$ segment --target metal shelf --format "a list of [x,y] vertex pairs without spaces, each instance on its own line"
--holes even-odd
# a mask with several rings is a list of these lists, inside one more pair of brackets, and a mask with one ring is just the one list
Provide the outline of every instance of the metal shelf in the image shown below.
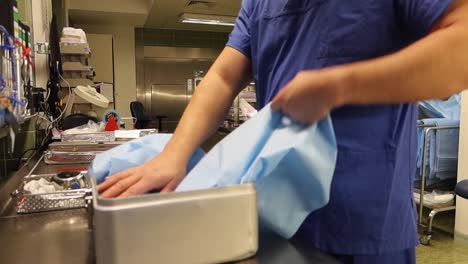
[[62,55],[83,55],[89,57],[91,56],[91,51],[88,44],[80,43],[62,43],[64,42],[60,43],[60,51]]
[[86,66],[79,62],[65,62],[62,67],[64,72],[92,72],[93,70],[91,66]]
[[[80,85],[83,86],[88,86],[86,85],[94,86],[94,84],[91,80],[83,78],[78,78],[80,79],[65,79],[70,85],[70,87],[75,87]],[[64,88],[68,88],[68,84],[63,81],[61,81],[60,84],[61,87]]]

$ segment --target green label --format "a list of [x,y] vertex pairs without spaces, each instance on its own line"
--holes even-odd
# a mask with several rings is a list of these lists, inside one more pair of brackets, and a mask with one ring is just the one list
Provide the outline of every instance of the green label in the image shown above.
[[13,17],[15,22],[18,22],[19,20],[19,13],[17,8],[15,6],[13,9]]

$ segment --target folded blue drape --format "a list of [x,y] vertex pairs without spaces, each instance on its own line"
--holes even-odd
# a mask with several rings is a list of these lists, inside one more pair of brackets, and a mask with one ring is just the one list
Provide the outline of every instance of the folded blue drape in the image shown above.
[[[447,130],[443,130],[431,131],[428,135],[427,149],[428,148],[426,168],[426,176],[428,180],[443,180],[457,177],[458,157],[459,135],[459,129],[449,129]],[[419,121],[421,125],[436,126],[436,127],[459,126],[460,121],[446,118],[433,118],[431,119],[423,119]],[[424,127],[418,127],[418,150],[417,173],[417,179],[422,175],[423,144],[424,145]]]
[[428,118],[443,118],[453,120],[460,120],[461,94],[456,94],[445,100],[441,100],[437,99],[424,101],[419,103],[420,109]]
[[[428,154],[426,168],[426,175],[428,182],[434,182],[457,177],[458,157],[458,147],[459,129],[452,130],[445,130],[431,131],[428,136],[428,144],[427,142]],[[445,100],[431,100],[420,102],[420,110],[429,118],[420,120],[420,124],[432,126],[459,126],[461,102],[461,94],[456,94]],[[418,150],[417,173],[416,177],[420,178],[422,174],[423,143],[424,137],[424,128],[418,128]]]
[[[98,154],[91,164],[88,169],[90,175],[96,178],[97,183],[103,182],[106,177],[132,167],[138,166],[152,159],[163,151],[164,148],[171,138],[173,134],[154,134],[133,140],[105,152]],[[194,153],[186,171],[189,171],[202,159],[205,154],[203,150],[199,149]]]

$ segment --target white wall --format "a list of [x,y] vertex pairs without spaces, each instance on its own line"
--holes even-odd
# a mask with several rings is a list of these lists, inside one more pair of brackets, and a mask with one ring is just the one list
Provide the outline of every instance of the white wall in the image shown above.
[[[468,179],[468,92],[464,92],[462,97],[460,138],[459,158],[458,175],[458,181]],[[468,200],[458,197],[457,196],[456,215],[456,219],[455,230],[456,236],[466,239],[468,239]]]
[[[96,75],[93,81],[96,82],[114,83],[113,70],[113,52],[111,48],[113,39],[112,35],[108,34],[94,34],[88,33],[87,38],[89,45],[92,51],[92,55],[89,61],[89,65],[91,65],[95,71]],[[99,118],[103,117],[105,112],[108,109],[113,109],[115,104],[110,103],[107,109],[97,107],[93,107],[93,109],[97,114]]]
[[135,32],[133,26],[105,26],[83,25],[74,25],[77,27],[82,28],[86,33],[103,34],[109,34],[113,36],[114,50],[114,78],[115,100],[115,109],[124,117],[131,117],[129,106],[131,102],[136,100],[136,76],[135,53]]
[[89,60],[89,63],[93,68],[96,74],[94,82],[114,83],[113,68],[113,51],[108,47],[112,46],[113,36],[109,34],[95,34],[87,33],[87,40],[92,51],[92,55]]

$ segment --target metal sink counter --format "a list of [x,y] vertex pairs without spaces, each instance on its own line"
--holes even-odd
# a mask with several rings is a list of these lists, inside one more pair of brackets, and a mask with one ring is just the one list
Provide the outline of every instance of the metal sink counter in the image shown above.
[[94,258],[92,238],[92,231],[89,227],[87,213],[85,209],[81,209],[28,215],[20,215],[0,218],[0,249],[1,263],[58,263],[94,263]]
[[[27,163],[8,183],[0,192],[0,204],[3,208],[0,212],[0,259],[2,264],[17,263],[45,263],[52,264],[73,263],[80,264],[95,263],[92,225],[90,221],[90,210],[84,209],[70,210],[33,214],[17,215],[8,195],[20,184],[21,180],[33,169],[33,174],[44,173],[54,173],[70,167],[75,168],[84,166],[65,166],[47,165],[41,160],[42,156],[38,154]],[[256,257],[238,263],[252,264],[257,263],[277,264],[281,263],[298,264],[313,263],[339,263],[339,262],[309,246],[305,242],[295,239],[288,241],[271,234],[260,233],[260,248]]]

